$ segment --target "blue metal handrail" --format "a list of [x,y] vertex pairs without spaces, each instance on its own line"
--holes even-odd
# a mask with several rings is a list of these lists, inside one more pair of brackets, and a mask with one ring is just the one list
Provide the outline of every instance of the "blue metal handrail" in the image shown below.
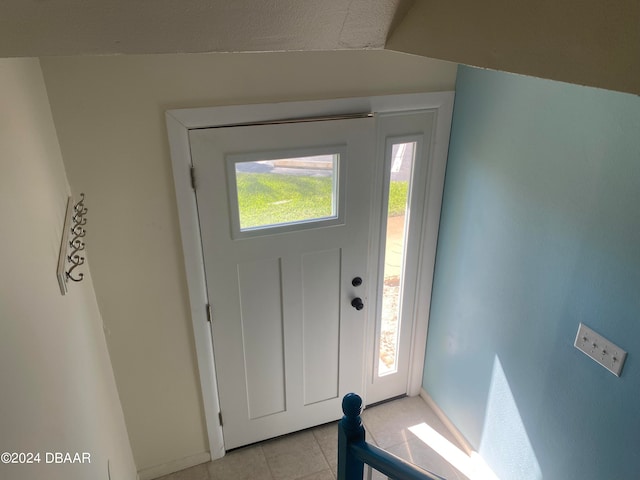
[[365,432],[360,416],[362,409],[362,400],[357,394],[349,393],[343,398],[342,407],[344,415],[338,426],[338,480],[362,480],[365,463],[393,480],[444,480],[443,478],[414,465],[382,449],[370,444],[365,441]]

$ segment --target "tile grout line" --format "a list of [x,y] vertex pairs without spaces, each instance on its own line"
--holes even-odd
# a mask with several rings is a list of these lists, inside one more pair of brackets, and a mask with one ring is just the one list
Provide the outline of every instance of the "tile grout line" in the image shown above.
[[376,446],[380,446],[378,444],[378,442],[373,434],[371,429],[368,427],[367,426],[363,419],[362,422],[362,424],[365,430],[365,440],[367,436],[368,437],[372,437],[371,438]]
[[[326,465],[326,469],[327,469],[331,470],[330,464],[321,446],[315,433],[315,429],[316,428],[312,429],[312,436],[324,460]],[[317,471],[319,472],[314,472],[308,475],[309,476],[316,473],[319,473],[325,469],[323,468],[324,469]],[[331,471],[332,475],[334,474]]]
[[271,480],[277,480],[274,475],[268,460],[265,453],[262,445],[258,445],[261,453],[264,458],[265,463],[269,472],[269,477],[270,475]]
[[[307,473],[303,476],[299,477],[296,477],[292,480],[301,480],[312,475],[317,474],[325,470],[330,470],[331,468],[329,463],[315,434],[315,427],[305,430],[310,432],[312,438],[321,454],[321,458],[326,463],[319,470]],[[263,451],[269,472],[271,475],[272,480],[281,480],[281,478],[276,476],[273,472],[269,461]],[[304,430],[300,432],[295,432],[282,436],[285,437],[291,436],[293,435],[304,432]],[[269,440],[265,441],[268,442]]]
[[330,472],[332,476],[334,476],[333,471],[331,468],[331,464],[325,452],[324,451],[316,434],[316,429],[320,427],[316,427],[312,429],[312,433],[313,437],[317,444],[327,465],[327,467]]

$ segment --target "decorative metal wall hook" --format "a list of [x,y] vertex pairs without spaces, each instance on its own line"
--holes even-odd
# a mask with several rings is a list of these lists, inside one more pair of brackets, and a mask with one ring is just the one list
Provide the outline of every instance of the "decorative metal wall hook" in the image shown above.
[[73,272],[85,263],[85,258],[82,253],[85,249],[86,245],[83,239],[86,235],[86,231],[84,227],[87,222],[86,215],[88,210],[84,204],[85,196],[82,192],[79,200],[74,206],[72,196],[68,198],[65,220],[59,258],[57,275],[62,296],[67,293],[67,284],[69,280],[76,282],[80,282],[85,277],[83,272]]

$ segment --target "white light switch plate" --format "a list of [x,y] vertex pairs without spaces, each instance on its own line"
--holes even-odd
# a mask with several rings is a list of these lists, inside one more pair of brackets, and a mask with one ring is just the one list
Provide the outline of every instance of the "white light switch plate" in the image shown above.
[[600,364],[615,375],[619,377],[627,355],[627,352],[623,350],[585,325],[580,323],[574,344],[575,347]]

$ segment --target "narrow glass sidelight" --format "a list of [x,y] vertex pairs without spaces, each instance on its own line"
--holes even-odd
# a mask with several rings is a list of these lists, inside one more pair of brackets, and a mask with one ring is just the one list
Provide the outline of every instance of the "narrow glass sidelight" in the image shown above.
[[402,305],[407,238],[409,220],[410,188],[414,166],[416,146],[416,142],[392,143],[391,158],[387,163],[390,169],[386,174],[385,196],[385,203],[387,207],[386,224],[386,234],[384,240],[384,259],[383,264],[381,312],[378,363],[378,376],[382,376],[395,373],[398,367],[398,347],[400,335],[402,314]]

